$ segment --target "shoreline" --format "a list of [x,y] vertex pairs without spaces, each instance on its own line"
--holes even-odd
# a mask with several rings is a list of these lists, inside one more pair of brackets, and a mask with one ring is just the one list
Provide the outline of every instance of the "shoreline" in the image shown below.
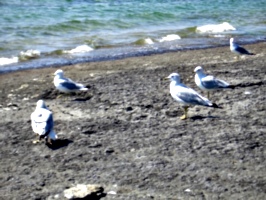
[[[206,57],[204,61],[206,65],[207,64],[223,62],[234,62],[235,60],[236,55],[230,52],[229,47],[229,45],[224,45],[222,46],[214,47],[210,47],[195,49],[189,49],[173,51],[168,51],[161,53],[155,53],[144,55],[143,55],[121,58],[113,60],[91,61],[93,62],[83,62],[75,64],[71,64],[59,66],[53,66],[53,65],[45,67],[37,68],[21,69],[4,72],[0,72],[0,76],[12,73],[19,73],[25,71],[33,71],[38,70],[43,71],[41,70],[47,71],[45,70],[51,71],[49,70],[50,68],[57,69],[61,68],[63,69],[67,69],[71,70],[72,67],[75,68],[75,66],[82,67],[87,67],[89,71],[91,68],[92,70],[99,69],[99,71],[103,71],[106,69],[110,70],[110,68],[112,68],[116,71],[117,66],[109,67],[112,65],[107,63],[111,62],[109,63],[122,62],[128,60],[133,62],[134,64],[134,59],[140,59],[140,61],[143,57],[145,61],[147,57],[155,60],[157,63],[160,59],[156,59],[156,57],[160,57],[161,58],[165,55],[169,57],[174,61],[173,54],[180,54],[185,53],[183,54],[189,57],[190,52],[201,52],[202,56]],[[228,55],[228,60],[227,58],[223,59],[220,54],[220,58],[219,60],[219,55],[217,55],[217,60],[212,61],[208,63],[206,63],[207,58],[206,55],[210,52],[215,49],[222,53]],[[264,46],[266,42],[262,41],[263,42],[258,42],[245,45],[243,45],[247,48],[251,48],[258,46],[260,49],[260,46]],[[201,64],[195,60],[194,62],[196,66]],[[126,70],[132,67],[126,66],[123,68]],[[123,70],[121,66],[118,71]],[[182,63],[186,60],[181,60]],[[256,54],[256,50],[254,50],[255,54]],[[101,67],[97,67],[98,64]],[[187,63],[183,63],[183,64],[187,64],[188,62]],[[206,52],[208,53],[203,53]]]
[[[265,143],[266,79],[266,42],[242,46],[257,55],[244,57],[237,61],[228,46],[208,49],[182,51],[117,60],[78,64],[62,67],[67,77],[84,84],[90,89],[87,93],[79,93],[58,98],[59,93],[54,89],[52,74],[58,69],[54,67],[26,70],[0,74],[0,119],[0,142],[1,148],[0,177],[3,182],[1,189],[6,199],[64,199],[62,193],[65,189],[77,184],[100,184],[107,194],[102,200],[161,199],[169,200],[194,198],[213,199],[265,199]],[[189,108],[189,117],[186,121],[178,118],[183,114],[179,104],[169,96],[169,82],[162,79],[173,72],[179,73],[183,83],[206,96],[194,83],[194,68],[200,64],[206,72],[239,87],[233,90],[219,91],[211,93],[211,100],[224,109],[214,109],[197,106]],[[34,110],[38,99],[43,99],[54,114],[54,128],[60,140],[58,146],[51,148],[43,144],[33,145],[31,141],[35,138],[30,125],[30,115]]]
[[[101,62],[118,60],[137,57],[149,56],[153,56],[167,53],[171,53],[187,51],[196,50],[202,50],[212,48],[217,48],[224,47],[228,46],[228,38],[210,38],[196,38],[198,39],[193,39],[194,43],[189,44],[189,39],[185,39],[162,43],[156,43],[152,45],[136,46],[125,47],[106,49],[97,49],[90,52],[78,54],[64,54],[55,57],[51,55],[46,56],[33,59],[29,59],[28,61],[24,61],[8,65],[0,66],[0,74],[5,73],[9,73],[15,71],[19,71],[31,69],[38,69],[52,67],[58,67],[58,68],[66,66],[86,63],[95,62]],[[247,38],[239,44],[244,45],[263,43],[266,41],[265,38],[258,39],[254,41]]]

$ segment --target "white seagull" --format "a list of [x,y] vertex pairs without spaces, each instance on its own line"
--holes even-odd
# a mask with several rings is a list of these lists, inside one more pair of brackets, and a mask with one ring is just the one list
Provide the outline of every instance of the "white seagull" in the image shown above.
[[41,139],[45,138],[47,143],[52,144],[52,140],[56,140],[57,138],[57,136],[53,129],[54,124],[53,120],[53,116],[51,111],[47,108],[43,100],[39,100],[38,99],[37,104],[35,111],[31,114],[31,125],[34,133],[36,133],[38,137],[38,140],[33,141],[33,143],[37,143],[41,141]]
[[64,73],[63,70],[59,69],[53,74],[55,75],[54,80],[54,84],[57,90],[61,91],[59,92],[68,93],[78,91],[87,91],[88,89],[83,84],[77,83],[68,78],[64,77]]
[[240,46],[236,43],[234,42],[234,38],[231,38],[230,41],[230,48],[231,52],[236,53],[238,56],[243,55],[256,55],[253,53],[251,53],[244,48]]
[[170,87],[170,93],[171,95],[174,99],[175,100],[180,103],[183,104],[184,113],[185,114],[179,118],[182,119],[187,119],[187,114],[189,105],[197,105],[216,108],[222,108],[211,102],[211,101],[197,93],[196,91],[188,87],[180,82],[180,77],[178,73],[171,73],[167,78],[171,80]]
[[201,66],[197,66],[194,70],[195,74],[195,82],[196,84],[199,88],[208,92],[208,98],[210,97],[209,95],[209,91],[223,89],[233,88],[235,87],[226,82],[222,80],[215,78],[214,76],[208,75],[205,74],[202,67]]

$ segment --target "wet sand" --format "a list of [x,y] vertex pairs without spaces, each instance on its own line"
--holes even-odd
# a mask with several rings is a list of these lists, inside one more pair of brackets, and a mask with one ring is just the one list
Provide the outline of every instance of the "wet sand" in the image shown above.
[[[250,51],[257,54],[253,56],[246,56],[237,61],[228,47],[214,48],[170,53],[111,61],[80,64],[62,67],[67,77],[85,84],[89,88],[89,92],[59,96],[52,83],[56,68],[20,71],[6,74],[0,74],[0,86],[1,90],[0,101],[0,143],[1,149],[0,172],[0,185],[1,199],[64,199],[62,195],[63,190],[80,183],[89,184],[100,184],[108,195],[101,199],[114,199],[118,200],[135,199],[139,200],[146,199],[170,200],[183,199],[265,199],[266,187],[266,155],[265,142],[266,108],[265,104],[266,90],[266,43],[244,45]],[[189,120],[179,120],[182,110],[169,94],[169,82],[163,79],[173,72],[178,72],[183,82],[205,96],[205,92],[200,91],[194,83],[194,67],[202,65],[206,72],[237,86],[235,89],[213,92],[210,99],[224,109],[217,109],[194,106],[189,109]],[[55,130],[58,134],[59,140],[52,146],[31,143],[35,138],[30,125],[30,114],[34,111],[37,99],[43,99],[54,114]],[[113,190],[116,194],[107,193]]]

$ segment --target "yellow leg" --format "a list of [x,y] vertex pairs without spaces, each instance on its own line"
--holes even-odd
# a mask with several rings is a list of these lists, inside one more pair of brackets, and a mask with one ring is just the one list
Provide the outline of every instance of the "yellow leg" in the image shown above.
[[179,118],[182,120],[183,120],[187,119],[188,115],[187,116],[188,109],[187,105],[185,108],[184,106],[184,115]]
[[209,100],[210,97],[210,92],[208,90],[207,96]]
[[60,94],[55,98],[58,99],[62,97],[62,94]]
[[35,144],[40,143],[41,142],[38,134],[37,135],[37,140],[32,141],[34,145]]
[[237,56],[233,58],[237,61],[239,61],[240,56],[238,54]]

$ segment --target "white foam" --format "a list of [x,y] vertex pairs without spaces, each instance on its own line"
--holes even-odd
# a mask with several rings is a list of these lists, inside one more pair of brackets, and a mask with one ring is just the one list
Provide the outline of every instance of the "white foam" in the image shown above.
[[233,31],[237,29],[232,26],[232,25],[227,22],[224,22],[220,24],[212,24],[201,26],[196,28],[196,32],[201,33],[219,33],[229,31]]
[[70,50],[66,50],[62,52],[64,53],[68,53],[70,54],[79,53],[83,53],[88,52],[94,50],[94,49],[87,45],[80,45],[82,46],[78,46],[75,48]]
[[1,57],[0,60],[0,67],[2,65],[6,65],[14,63],[16,63],[20,60],[19,59],[18,57],[14,57],[10,58]]
[[175,34],[170,34],[166,36],[161,38],[159,41],[160,42],[171,41],[181,39],[181,37],[179,35]]
[[26,60],[40,57],[41,53],[40,51],[36,50],[26,50],[28,51],[23,52],[25,51],[21,51],[19,55],[19,59],[24,60]]
[[144,42],[146,43],[144,44],[154,44],[154,43],[151,38],[146,38]]

